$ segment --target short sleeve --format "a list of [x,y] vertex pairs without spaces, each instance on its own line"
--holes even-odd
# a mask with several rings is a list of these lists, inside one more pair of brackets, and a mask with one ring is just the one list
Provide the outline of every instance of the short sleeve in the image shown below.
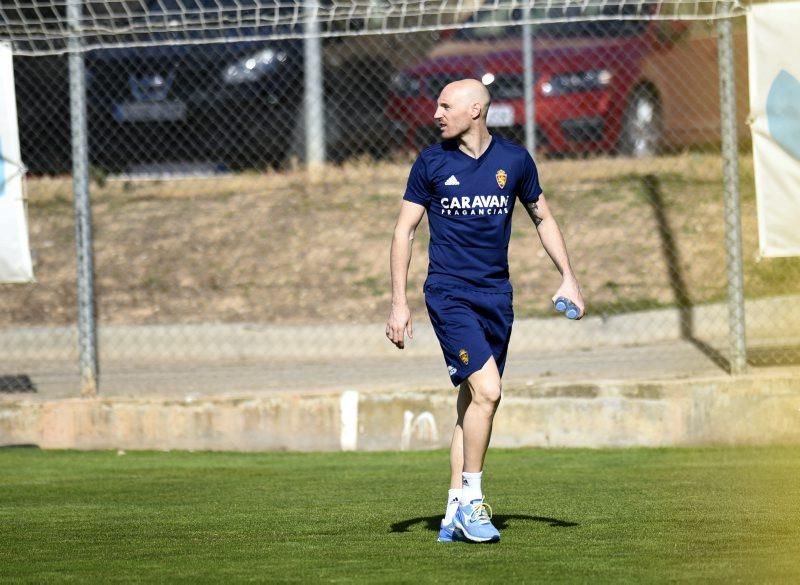
[[542,189],[539,183],[538,172],[534,162],[529,153],[525,153],[522,180],[519,190],[518,195],[519,200],[523,203],[531,203],[537,201],[542,192]]
[[430,184],[427,175],[427,168],[421,154],[414,163],[410,172],[405,193],[403,199],[423,206],[428,209],[431,199],[431,195]]

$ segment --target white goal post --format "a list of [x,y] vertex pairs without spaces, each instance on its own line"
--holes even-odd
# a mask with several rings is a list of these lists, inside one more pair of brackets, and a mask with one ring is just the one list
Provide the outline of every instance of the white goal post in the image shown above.
[[[0,0],[0,40],[14,43],[15,53],[20,55],[55,54],[68,52],[67,38],[79,37],[83,50],[106,47],[204,43],[243,40],[300,38],[308,34],[307,24],[312,20],[320,25],[314,35],[326,37],[442,30],[459,26],[478,27],[509,24],[512,12],[522,13],[523,17],[514,19],[514,24],[590,20],[648,19],[693,20],[734,16],[746,13],[747,5],[735,0],[481,0],[321,0],[314,11],[305,10],[309,2],[302,0],[236,0],[230,3],[211,0],[90,0],[83,2],[82,18],[75,26],[70,26],[66,14],[66,0]],[[485,18],[465,22],[479,8]]]

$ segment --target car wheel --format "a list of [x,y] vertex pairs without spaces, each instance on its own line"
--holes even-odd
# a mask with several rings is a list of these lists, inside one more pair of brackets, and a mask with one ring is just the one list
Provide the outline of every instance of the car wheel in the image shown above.
[[621,154],[639,158],[657,155],[662,145],[663,135],[663,125],[661,105],[660,100],[653,90],[640,85],[631,95],[624,113],[619,148]]

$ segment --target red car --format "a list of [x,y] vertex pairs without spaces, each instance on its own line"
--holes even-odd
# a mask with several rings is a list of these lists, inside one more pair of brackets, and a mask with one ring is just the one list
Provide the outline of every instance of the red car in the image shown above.
[[[642,62],[651,53],[670,47],[678,29],[669,30],[657,21],[616,19],[585,22],[559,22],[533,26],[534,48],[535,125],[537,149],[556,154],[607,152],[646,157],[657,152],[663,140],[662,102],[657,86],[643,74]],[[493,99],[488,118],[488,125],[498,128],[500,133],[522,141],[524,137],[524,77],[521,26],[512,24],[520,19],[520,9],[491,7],[478,11],[467,23],[506,22],[489,26],[459,29],[436,47],[429,56],[395,75],[386,109],[387,117],[405,145],[416,149],[438,140],[438,130],[433,123],[434,103],[442,88],[451,81],[466,77],[481,79],[490,90]],[[625,6],[608,5],[597,9],[599,17],[623,14]]]

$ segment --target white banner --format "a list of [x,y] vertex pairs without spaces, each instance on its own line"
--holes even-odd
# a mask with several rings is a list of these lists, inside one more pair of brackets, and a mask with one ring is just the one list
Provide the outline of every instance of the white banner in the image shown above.
[[747,16],[750,96],[754,161],[760,248],[761,256],[800,256],[800,33],[800,2],[753,4]]
[[6,44],[0,42],[0,282],[29,282],[33,280],[33,275],[22,189],[23,181],[23,169],[20,160],[12,55],[10,47]]

